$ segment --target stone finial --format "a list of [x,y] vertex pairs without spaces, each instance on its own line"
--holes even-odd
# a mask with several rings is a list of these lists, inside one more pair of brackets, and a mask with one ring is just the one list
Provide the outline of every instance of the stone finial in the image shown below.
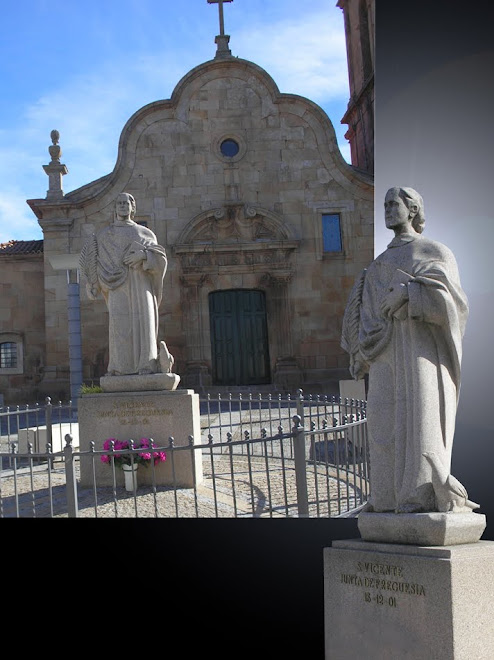
[[60,148],[59,143],[60,136],[59,131],[55,130],[51,130],[50,136],[53,144],[49,146],[49,151],[51,158],[52,163],[60,162],[60,158],[62,154],[61,146]]
[[62,152],[59,142],[60,136],[59,131],[55,129],[51,131],[50,135],[52,142],[48,149],[51,159],[50,164],[42,166],[49,179],[49,188],[47,192],[46,199],[61,199],[64,195],[62,187],[62,177],[69,172],[65,165],[60,163]]

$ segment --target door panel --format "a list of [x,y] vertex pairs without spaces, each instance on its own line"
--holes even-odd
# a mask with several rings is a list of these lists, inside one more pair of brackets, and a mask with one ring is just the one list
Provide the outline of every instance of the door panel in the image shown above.
[[213,369],[213,382],[217,385],[249,385],[270,383],[268,340],[265,298],[264,292],[255,290],[231,290],[211,293],[209,298]]

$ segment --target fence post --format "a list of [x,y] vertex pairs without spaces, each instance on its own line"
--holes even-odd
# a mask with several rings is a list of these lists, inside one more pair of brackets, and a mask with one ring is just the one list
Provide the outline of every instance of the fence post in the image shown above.
[[309,517],[308,491],[307,484],[306,462],[305,453],[305,432],[300,415],[294,415],[292,419],[294,426],[292,430],[294,439],[294,454],[298,513],[299,517]]
[[301,389],[297,390],[297,414],[300,418],[301,422],[301,425],[304,426],[304,398],[303,391],[304,390]]
[[[42,452],[48,451],[47,446],[50,445],[50,452],[54,451],[53,450],[52,441],[52,407],[51,398],[47,396],[45,400],[46,405],[45,408],[46,430],[46,443],[43,449],[39,448],[38,451]],[[54,469],[54,459],[49,459],[48,464],[50,465],[50,469]]]
[[78,508],[77,487],[75,471],[75,464],[73,458],[73,453],[72,442],[73,438],[70,434],[66,434],[65,437],[66,445],[64,450],[66,481],[66,495],[68,516],[69,518],[78,517]]

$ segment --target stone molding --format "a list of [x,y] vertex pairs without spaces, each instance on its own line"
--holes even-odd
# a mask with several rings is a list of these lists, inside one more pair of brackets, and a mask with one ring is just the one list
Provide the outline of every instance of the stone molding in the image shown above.
[[265,274],[266,268],[291,272],[290,258],[299,246],[299,241],[293,239],[289,230],[277,215],[269,211],[242,203],[234,204],[226,204],[222,207],[208,210],[201,213],[190,221],[181,234],[177,243],[173,248],[174,254],[179,257],[183,273],[192,273],[196,271],[205,274],[216,274],[224,271],[239,273],[256,271]]

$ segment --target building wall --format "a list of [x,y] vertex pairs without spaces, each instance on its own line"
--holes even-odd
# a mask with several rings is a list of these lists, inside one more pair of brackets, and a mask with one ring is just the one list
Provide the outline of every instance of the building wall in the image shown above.
[[44,290],[43,281],[43,254],[1,254],[0,265],[2,275],[0,285],[0,342],[16,342],[19,360],[18,367],[14,369],[0,369],[0,392],[6,405],[21,402],[31,403],[37,400],[41,380],[43,375],[45,344]]
[[348,124],[348,130],[345,136],[350,142],[352,164],[369,173],[374,173],[374,84],[375,40],[375,0],[340,0],[337,4],[342,10],[344,14],[350,93],[350,97],[346,113],[341,120],[343,124]]
[[[130,118],[121,135],[117,165],[111,174],[57,200],[29,200],[44,230],[46,263],[45,278],[47,344],[47,365],[59,382],[67,376],[68,354],[66,340],[66,272],[51,269],[52,256],[63,253],[77,255],[90,235],[112,221],[114,200],[119,192],[128,191],[137,199],[137,221],[146,223],[167,251],[169,262],[160,314],[160,334],[176,358],[176,369],[185,385],[201,388],[211,385],[211,352],[209,328],[208,294],[215,290],[253,288],[266,291],[272,380],[285,387],[321,385],[339,377],[347,364],[347,357],[339,346],[343,311],[355,277],[373,258],[373,179],[351,167],[341,157],[331,122],[319,107],[303,97],[281,94],[270,76],[256,65],[238,58],[207,62],[191,71],[179,83],[170,99],[147,105]],[[85,380],[102,376],[106,367],[108,319],[103,300],[89,301],[81,286],[82,336]],[[323,254],[321,214],[340,213],[343,249],[339,254]],[[237,157],[223,157],[219,145],[227,137],[235,139],[241,148]]]

